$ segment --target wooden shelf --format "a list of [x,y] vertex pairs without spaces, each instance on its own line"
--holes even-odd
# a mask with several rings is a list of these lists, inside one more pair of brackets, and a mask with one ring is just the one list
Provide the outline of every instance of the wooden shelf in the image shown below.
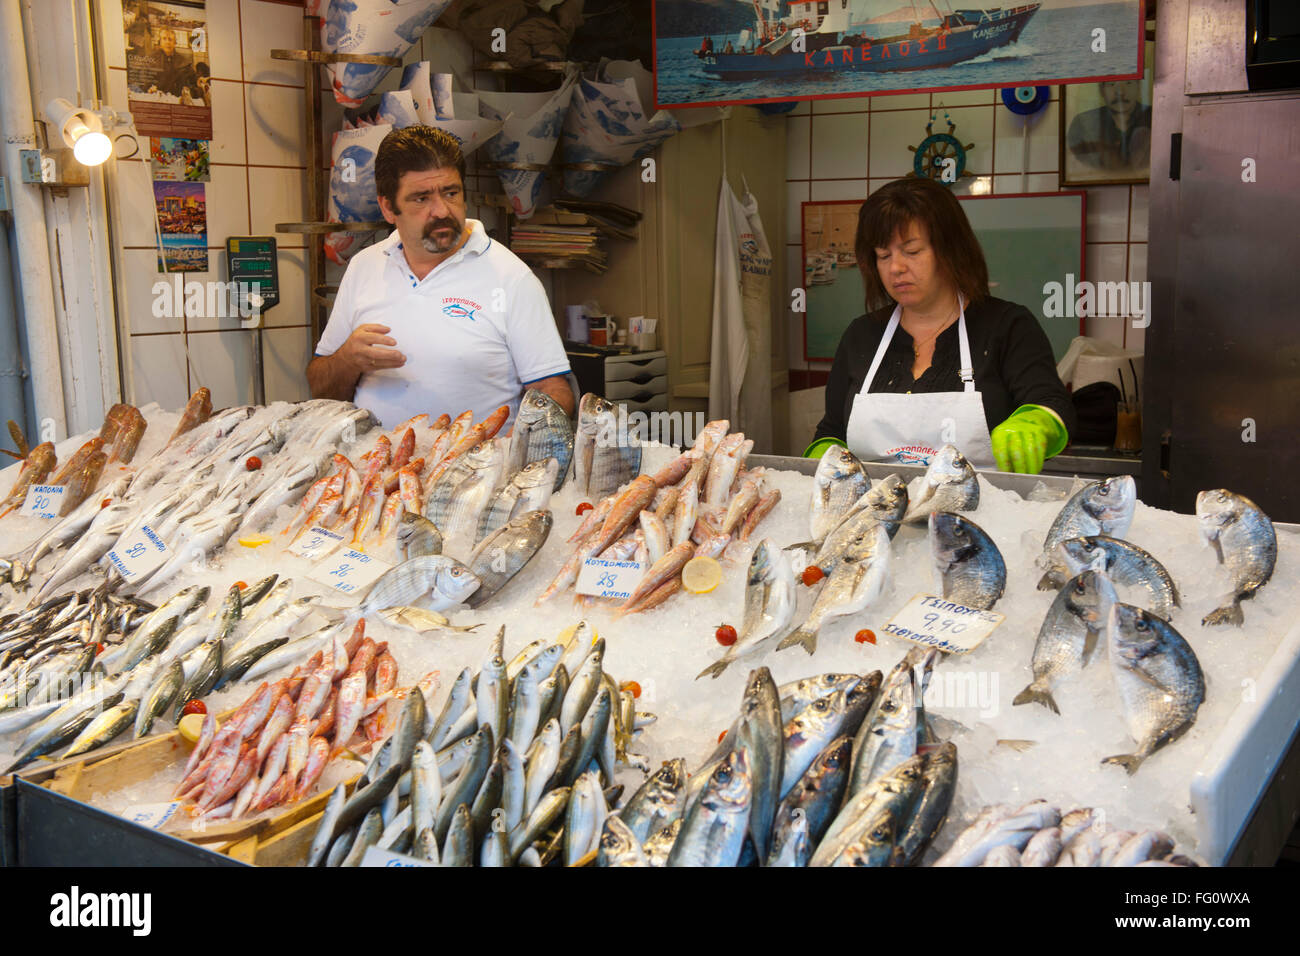
[[391,225],[384,221],[377,222],[302,222],[276,223],[275,232],[310,235],[321,235],[339,232],[370,232],[389,227]]
[[271,49],[270,55],[272,59],[322,64],[341,63],[354,63],[395,67],[402,65],[402,60],[396,57],[380,55],[336,53],[312,50]]

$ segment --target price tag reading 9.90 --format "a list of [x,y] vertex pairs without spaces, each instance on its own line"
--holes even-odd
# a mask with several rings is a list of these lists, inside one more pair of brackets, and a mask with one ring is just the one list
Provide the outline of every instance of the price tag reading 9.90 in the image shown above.
[[948,653],[964,654],[974,649],[1002,622],[1005,616],[997,612],[967,607],[933,595],[917,594],[894,615],[884,628],[885,633]]

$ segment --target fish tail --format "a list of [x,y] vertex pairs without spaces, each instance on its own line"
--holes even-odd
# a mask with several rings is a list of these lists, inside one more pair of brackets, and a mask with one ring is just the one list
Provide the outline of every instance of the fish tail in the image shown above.
[[1040,579],[1037,586],[1037,590],[1058,590],[1064,585],[1065,581],[1063,576],[1059,570],[1055,569],[1050,569]]
[[1014,698],[1013,706],[1029,703],[1037,703],[1047,707],[1054,713],[1061,714],[1050,690],[1042,689],[1031,683]]
[[1234,598],[1231,603],[1215,609],[1205,616],[1202,621],[1202,626],[1215,626],[1230,625],[1240,627],[1244,624],[1244,618],[1238,598]]
[[817,631],[800,628],[782,640],[777,646],[777,650],[781,650],[795,646],[801,646],[810,655],[816,652],[817,640]]
[[1145,758],[1138,754],[1124,754],[1106,757],[1102,760],[1102,764],[1116,764],[1124,767],[1128,775],[1132,776],[1136,773]]
[[731,662],[726,657],[709,665],[700,672],[695,679],[698,680],[706,675],[716,679],[723,673]]

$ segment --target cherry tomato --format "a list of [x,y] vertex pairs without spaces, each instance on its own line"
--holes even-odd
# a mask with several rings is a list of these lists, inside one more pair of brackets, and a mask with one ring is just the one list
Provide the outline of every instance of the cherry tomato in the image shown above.
[[103,653],[106,648],[102,642],[96,644],[96,656]]
[[246,462],[246,467],[248,471],[254,471],[260,469],[262,466],[262,462],[259,456],[250,456]]
[[580,516],[589,511],[594,510],[594,506],[590,503],[586,502],[581,502],[574,511],[576,515]]
[[111,497],[102,499],[100,505],[101,509],[107,507],[111,504],[113,499]]
[[815,565],[810,565],[804,569],[801,576],[803,584],[810,587],[826,576],[821,568]]
[[874,645],[877,643],[875,633],[869,629],[861,629],[855,635],[854,640],[859,643],[869,643]]
[[724,624],[719,626],[715,632],[715,638],[722,646],[730,646],[735,644],[737,640],[737,631],[732,625]]
[[632,681],[625,681],[620,686],[620,691],[630,691],[634,698],[640,698],[642,690],[638,682]]
[[717,743],[721,743],[724,738],[725,738],[727,731],[723,730],[725,731],[720,732],[717,738]]
[[238,588],[242,591],[248,588],[247,582],[241,580],[235,582],[234,586]]
[[207,714],[207,709],[202,700],[193,699],[186,703],[182,711],[183,716],[191,714]]

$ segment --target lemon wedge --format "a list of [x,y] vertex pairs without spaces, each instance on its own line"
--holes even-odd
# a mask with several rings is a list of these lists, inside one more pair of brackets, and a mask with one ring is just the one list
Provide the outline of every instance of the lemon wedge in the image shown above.
[[272,538],[262,535],[253,535],[238,538],[238,543],[243,546],[249,548],[256,548],[271,542]]
[[716,559],[705,556],[691,558],[682,568],[682,585],[687,591],[697,594],[704,594],[713,591],[721,582],[723,575],[722,567]]
[[193,713],[184,716],[177,725],[182,737],[192,744],[198,741],[206,715],[197,713]]
[[556,641],[567,646],[572,641],[575,634],[579,627],[584,627],[591,632],[591,645],[594,645],[599,638],[599,635],[594,626],[584,622],[579,623],[569,627],[561,632]]

